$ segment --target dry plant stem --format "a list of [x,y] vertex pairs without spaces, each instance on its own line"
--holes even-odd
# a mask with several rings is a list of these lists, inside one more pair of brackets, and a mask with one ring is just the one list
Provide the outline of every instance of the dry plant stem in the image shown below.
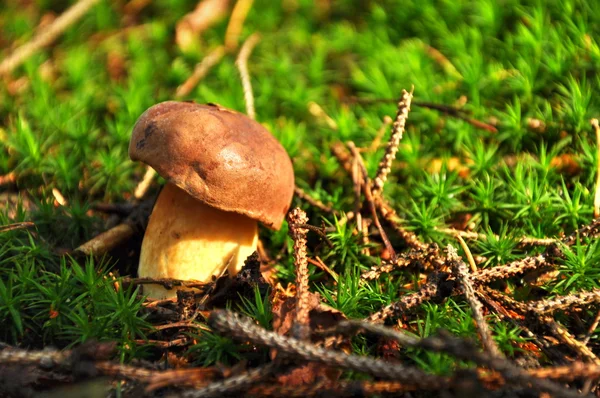
[[178,87],[175,94],[176,98],[182,98],[188,96],[191,92],[198,84],[209,72],[222,59],[226,52],[224,46],[219,46],[206,55],[204,59],[199,63],[196,66],[191,76],[183,83]]
[[600,289],[595,289],[591,291],[575,293],[569,295],[556,297],[552,299],[542,300],[531,302],[528,303],[529,309],[539,315],[546,315],[554,312],[558,310],[565,310],[577,307],[584,307],[591,304],[600,302]]
[[31,56],[44,47],[52,43],[57,38],[70,26],[78,20],[94,6],[100,0],[80,0],[68,9],[40,32],[30,41],[14,50],[13,53],[3,60],[0,64],[0,75],[8,74],[27,60]]
[[[574,351],[587,360],[595,364],[600,364],[600,361],[596,355],[583,343],[579,341],[565,328],[549,316],[545,315],[537,315],[534,319],[538,322],[546,327],[560,340]],[[526,315],[529,311],[529,306],[525,303],[519,302],[506,295],[488,288],[485,292],[495,300],[502,302],[507,307],[521,315]]]
[[476,272],[477,270],[477,266],[472,254],[468,246],[464,240],[459,236],[457,238],[467,257],[468,262],[472,272]]
[[497,315],[502,319],[511,323],[517,327],[530,339],[537,345],[543,349],[549,348],[549,344],[545,341],[539,339],[523,322],[524,316],[512,314],[497,301],[493,300],[491,296],[495,296],[498,292],[486,286],[481,286],[479,290],[475,291],[479,298],[494,310]]
[[373,180],[372,189],[373,196],[376,197],[380,195],[383,189],[384,184],[391,169],[392,162],[395,159],[399,143],[402,138],[405,128],[406,120],[407,120],[413,95],[413,90],[410,92],[403,90],[402,96],[398,104],[398,110],[393,124],[390,138],[384,155],[379,164],[377,172]]
[[[476,240],[487,240],[487,235],[475,232],[469,231],[464,231],[451,228],[437,228],[438,231],[451,236],[458,237],[465,239]],[[549,246],[555,244],[560,241],[559,239],[549,238],[542,238],[522,237],[519,241],[519,246]]]
[[548,316],[540,316],[539,321],[543,323],[551,330],[553,334],[582,357],[588,361],[600,366],[600,359],[586,345],[575,338],[565,327],[561,325],[552,318]]
[[136,187],[134,191],[134,198],[138,200],[142,199],[146,194],[151,185],[154,178],[157,174],[154,169],[149,166],[146,166],[146,170],[144,175],[141,181]]
[[380,147],[382,139],[385,134],[387,130],[393,123],[393,119],[389,116],[384,116],[382,124],[378,130],[374,139],[371,143],[368,149],[368,152],[374,152]]
[[371,189],[371,182],[368,177],[367,171],[361,156],[353,142],[348,142],[347,145],[357,162],[362,174],[362,188],[367,204],[369,207],[374,222],[380,233],[381,238],[392,260],[396,260],[396,253],[384,229],[379,221]]
[[308,284],[309,280],[307,254],[307,240],[306,236],[308,231],[306,228],[299,227],[298,224],[305,224],[309,221],[306,213],[299,208],[295,208],[287,214],[287,219],[289,226],[289,234],[293,240],[293,253],[296,272],[296,309],[293,333],[295,338],[305,340],[310,336],[309,323],[309,313],[310,309],[309,307]]
[[471,279],[470,279],[467,266],[458,255],[455,248],[448,244],[448,258],[455,274],[462,288],[465,297],[471,308],[473,315],[484,349],[492,356],[500,358],[504,358],[504,356],[495,343],[491,332],[483,314],[483,307],[476,295]]
[[418,237],[414,233],[407,230],[402,227],[400,219],[393,208],[381,196],[376,199],[375,203],[379,212],[382,216],[392,227],[397,234],[404,240],[406,244],[412,248],[420,250],[425,250],[428,246],[420,241]]
[[230,394],[239,393],[260,381],[271,374],[281,366],[278,362],[272,362],[272,363],[256,368],[250,370],[240,375],[233,376],[221,381],[213,383],[199,390],[183,392],[180,396],[186,398],[198,398],[230,396]]
[[553,266],[548,261],[545,255],[539,255],[534,257],[529,257],[519,260],[517,260],[508,264],[491,268],[479,270],[470,276],[474,282],[481,284],[486,284],[498,279],[505,279],[530,271]]
[[419,264],[423,266],[427,269],[433,269],[440,270],[445,267],[445,258],[439,254],[439,250],[435,244],[422,250],[418,249],[411,249],[409,252],[398,255],[395,261],[382,261],[381,265],[371,267],[369,271],[364,272],[361,276],[362,279],[369,280],[374,280],[379,278],[382,274],[391,272],[395,269],[403,268],[413,265]]
[[104,232],[78,247],[73,251],[88,255],[94,254],[95,256],[100,256],[110,251],[134,235],[136,229],[129,223],[125,222],[114,227]]
[[308,104],[308,109],[309,113],[315,117],[319,122],[325,123],[329,129],[336,131],[338,130],[338,126],[334,119],[329,116],[325,110],[317,103],[311,100]]
[[574,397],[578,395],[576,391],[570,391],[550,381],[536,378],[524,370],[514,365],[503,357],[492,356],[479,350],[469,341],[455,337],[442,330],[439,335],[421,339],[385,326],[350,320],[351,321],[342,321],[328,333],[341,333],[345,335],[350,335],[359,331],[365,331],[398,341],[402,345],[409,347],[418,347],[436,352],[446,353],[463,360],[472,361],[479,365],[484,366],[499,372],[508,381],[525,386],[530,385],[539,390],[550,392],[556,396]]
[[418,384],[421,389],[437,389],[446,384],[445,380],[439,377],[426,374],[418,369],[402,365],[398,363],[392,363],[361,356],[346,354],[321,348],[309,343],[279,335],[273,332],[262,329],[251,320],[229,311],[218,310],[212,312],[209,318],[209,323],[211,327],[238,340],[249,341],[255,344],[275,349],[297,360],[320,363],[328,366],[332,366],[368,374],[385,379],[392,379],[397,381]]
[[251,119],[256,119],[253,91],[248,69],[248,60],[251,53],[254,48],[260,40],[260,35],[257,33],[253,33],[246,41],[243,45],[236,61],[236,65],[238,68],[242,82],[244,97],[246,105],[246,112]]
[[587,345],[592,335],[600,323],[600,310],[599,310],[596,315],[592,323],[589,327],[585,337],[583,341],[582,340],[583,344]]
[[[460,109],[442,104],[428,103],[429,102],[412,101],[413,106],[421,107],[438,111],[447,115],[464,121],[472,125],[473,127],[495,133],[498,131],[495,126],[467,116],[466,112]],[[371,99],[367,98],[349,97],[346,102],[367,104],[376,103],[388,103],[395,102],[397,99],[385,98],[377,98]]]
[[594,129],[596,137],[597,151],[597,160],[596,183],[594,201],[594,217],[600,217],[600,125],[598,119],[592,119],[591,123]]
[[439,284],[445,280],[444,274],[438,273],[430,274],[426,283],[416,292],[404,296],[398,301],[388,305],[379,311],[371,315],[364,320],[365,322],[374,323],[381,323],[390,317],[397,317],[417,307],[424,302],[429,300],[439,294]]
[[3,233],[16,230],[23,229],[27,229],[34,228],[35,224],[32,222],[17,222],[19,223],[14,223],[2,226],[0,226],[0,233]]
[[230,52],[236,49],[238,45],[240,35],[246,18],[253,4],[253,0],[238,0],[235,5],[225,34],[225,48]]
[[[421,242],[420,242],[417,236],[413,233],[404,229],[401,225],[401,221],[392,207],[380,196],[376,198],[375,203],[377,209],[381,215],[392,227],[395,231],[410,247],[423,250],[428,246]],[[335,156],[340,164],[349,175],[352,176],[352,156],[342,143],[338,142],[331,145],[331,153]]]
[[295,186],[294,191],[297,197],[322,211],[329,213],[336,213],[331,207],[325,204],[319,200],[314,198],[305,192],[301,187]]
[[152,284],[159,285],[169,290],[177,287],[192,288],[200,291],[199,293],[210,290],[214,285],[214,283],[207,283],[199,281],[189,280],[183,280],[167,278],[130,278],[126,277],[121,280],[123,284],[143,285]]
[[296,397],[300,398],[309,397],[363,397],[375,395],[389,396],[391,394],[399,394],[403,392],[416,391],[418,388],[415,384],[390,381],[341,381],[334,382],[328,381],[321,381],[313,384],[294,385],[290,386],[279,384],[265,384],[257,385],[248,391],[248,395],[262,397],[282,397],[287,398]]

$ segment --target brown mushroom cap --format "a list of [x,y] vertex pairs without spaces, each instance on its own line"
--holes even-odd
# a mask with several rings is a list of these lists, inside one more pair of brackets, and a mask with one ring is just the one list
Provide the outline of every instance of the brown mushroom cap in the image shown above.
[[215,208],[239,213],[260,221],[271,229],[279,229],[292,200],[294,188],[294,174],[291,160],[283,147],[261,124],[240,113],[215,105],[204,105],[192,103],[168,101],[153,106],[141,115],[134,127],[129,148],[129,155],[132,160],[139,160],[151,166],[163,177],[197,199]]

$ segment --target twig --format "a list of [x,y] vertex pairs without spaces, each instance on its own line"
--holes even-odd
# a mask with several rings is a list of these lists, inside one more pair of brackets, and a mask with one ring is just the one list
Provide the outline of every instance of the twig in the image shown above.
[[472,361],[479,365],[498,371],[507,380],[523,386],[530,385],[538,390],[550,392],[556,396],[571,397],[579,397],[578,393],[567,389],[548,380],[539,379],[529,374],[502,357],[492,356],[485,352],[481,352],[469,342],[451,335],[443,330],[439,331],[439,335],[422,339],[395,330],[391,328],[359,321],[341,321],[330,333],[343,333],[347,335],[362,330],[395,340],[405,346],[422,348],[449,354],[463,360]]
[[260,39],[260,35],[257,33],[253,33],[245,42],[242,46],[237,58],[236,63],[240,74],[246,106],[246,112],[251,119],[256,119],[253,91],[248,69],[248,60],[254,48],[258,43]]
[[75,249],[74,252],[79,252],[85,255],[92,255],[100,256],[110,251],[114,248],[134,235],[135,231],[134,227],[128,223],[122,223],[102,233]]
[[594,217],[600,217],[600,125],[598,119],[591,119],[591,123],[594,129],[596,137],[597,153],[597,158],[596,183],[594,201]]
[[374,280],[379,278],[381,274],[393,272],[393,270],[410,266],[418,266],[429,269],[441,270],[445,265],[445,258],[440,254],[439,249],[435,244],[422,249],[412,249],[405,253],[398,255],[395,261],[385,260],[382,261],[381,265],[371,267],[369,271],[364,272],[361,277],[366,280]]
[[321,259],[319,256],[315,256],[315,260],[309,258],[308,261],[312,264],[316,266],[326,272],[336,281],[338,281],[339,275],[325,264]]
[[512,262],[508,264],[486,269],[479,270],[471,275],[471,278],[478,283],[486,284],[498,279],[505,279],[527,272],[548,267],[552,267],[554,265],[549,263],[547,257],[544,255],[540,255],[533,257],[527,257],[523,259]]
[[209,328],[204,325],[194,322],[186,321],[182,321],[180,322],[176,322],[163,325],[157,325],[153,326],[154,331],[160,331],[168,329],[177,328],[187,328],[198,329],[206,331],[210,331],[210,328]]
[[587,345],[592,335],[598,326],[600,322],[600,310],[599,310],[596,315],[592,323],[589,327],[585,337],[583,341],[582,340],[583,344]]
[[190,93],[208,73],[224,56],[226,52],[224,46],[219,46],[207,54],[201,62],[197,64],[191,76],[183,83],[178,87],[175,94],[176,98],[182,98],[188,96]]
[[448,277],[447,273],[434,272],[428,276],[427,282],[416,292],[404,296],[398,301],[387,306],[366,318],[364,322],[373,323],[381,323],[390,317],[397,317],[414,309],[424,302],[438,296],[443,292],[440,289],[440,285],[446,281]]
[[225,37],[225,48],[229,51],[233,51],[238,45],[239,37],[241,33],[244,22],[253,4],[253,0],[238,0],[234,6],[226,32]]
[[564,296],[555,297],[555,298],[547,300],[541,300],[528,303],[529,309],[541,315],[544,315],[552,313],[558,310],[563,310],[575,307],[583,307],[591,304],[600,302],[600,289],[595,289],[591,291],[580,292]]
[[468,246],[464,240],[463,241],[462,237],[458,236],[457,239],[458,239],[460,244],[464,251],[470,266],[472,272],[477,272],[477,266],[472,254]]
[[0,233],[3,233],[16,230],[23,229],[27,229],[34,228],[35,224],[32,222],[20,222],[16,223],[13,223],[2,226],[0,226]]
[[[549,316],[536,314],[537,316],[533,317],[534,320],[548,328],[555,336],[574,351],[584,358],[596,364],[600,364],[600,361],[594,353],[583,343],[575,339],[569,331]],[[496,300],[503,302],[504,305],[509,307],[522,315],[525,315],[531,310],[526,303],[522,303],[515,300],[507,295],[488,289],[486,292]]]
[[334,247],[332,242],[331,241],[327,236],[326,231],[323,227],[318,227],[310,224],[304,223],[297,223],[295,226],[298,228],[302,228],[307,229],[316,233],[325,241],[330,248]]
[[246,389],[271,374],[281,366],[278,362],[274,362],[250,370],[239,375],[230,377],[222,381],[213,383],[199,390],[193,391],[182,392],[181,397],[188,398],[197,398],[230,396],[232,394]]
[[251,320],[229,311],[219,310],[212,312],[209,318],[209,323],[212,328],[239,340],[250,341],[255,344],[276,349],[297,359],[351,370],[372,375],[377,377],[415,384],[424,389],[438,389],[442,386],[447,384],[447,380],[437,376],[428,375],[416,368],[405,366],[399,363],[394,363],[377,360],[372,358],[346,354],[321,348],[309,343],[279,335],[273,332],[262,329]]
[[134,198],[138,200],[142,199],[146,194],[151,185],[152,182],[157,173],[155,171],[151,166],[146,166],[146,171],[141,181],[139,182],[134,191]]
[[80,0],[53,21],[50,25],[46,27],[31,40],[13,51],[13,53],[3,60],[0,64],[0,75],[8,74],[23,63],[40,49],[50,44],[70,26],[78,20],[89,11],[91,7],[95,5],[100,0]]
[[462,288],[465,297],[471,308],[476,325],[484,348],[491,356],[503,358],[504,356],[495,343],[491,332],[483,314],[481,302],[477,298],[473,285],[469,276],[467,266],[458,255],[455,248],[448,244],[448,258]]
[[396,260],[396,254],[394,249],[378,218],[373,196],[371,190],[371,182],[368,177],[367,171],[361,156],[353,142],[349,141],[347,145],[354,157],[357,161],[361,171],[363,180],[362,189],[365,196],[365,199],[369,207],[374,222],[380,233],[381,238],[392,260]]
[[[436,228],[436,230],[442,233],[455,237],[460,237],[465,239],[476,240],[482,240],[486,241],[488,239],[488,235],[470,231],[464,231],[451,228]],[[560,242],[560,239],[550,238],[541,238],[527,237],[523,237],[519,239],[519,246],[549,246]],[[497,239],[499,235],[495,235]]]
[[326,205],[318,199],[314,198],[308,194],[301,188],[296,185],[294,189],[295,195],[299,198],[305,201],[311,205],[325,212],[330,213],[336,212],[330,206]]
[[378,130],[374,139],[371,143],[368,149],[368,152],[374,152],[378,149],[381,144],[382,139],[386,132],[389,126],[393,125],[393,120],[390,116],[386,115],[387,116],[384,116],[382,124]]
[[306,224],[308,220],[307,214],[298,207],[289,212],[287,216],[289,227],[289,234],[293,241],[293,253],[296,272],[296,309],[293,333],[294,337],[299,339],[306,340],[310,335],[309,325],[310,321],[309,316],[310,307],[309,303],[308,286],[309,276],[308,272],[307,251],[307,241],[306,237],[308,230],[297,225],[300,224]]
[[[494,133],[498,131],[496,127],[492,125],[470,117],[467,115],[465,111],[447,105],[416,101],[412,101],[412,105],[415,106],[435,110],[448,115],[464,121],[476,128],[485,130]],[[369,104],[374,103],[388,103],[395,102],[397,99],[385,98],[373,98],[375,99],[366,98],[350,97],[346,99],[348,102],[355,103]]]
[[149,199],[138,204],[131,212],[124,222],[104,232],[78,247],[72,252],[87,255],[91,255],[100,256],[110,251],[130,238],[135,234],[145,230],[149,215],[155,200]]
[[336,131],[338,130],[338,126],[334,119],[330,117],[324,109],[317,103],[311,100],[308,104],[308,112],[320,121],[324,122],[330,129]]
[[383,219],[387,221],[394,230],[404,241],[407,245],[415,249],[422,250],[426,250],[428,246],[424,243],[420,241],[416,234],[407,230],[401,225],[402,223],[396,212],[381,195],[375,201],[377,208]]
[[139,285],[152,284],[160,285],[166,289],[170,290],[176,287],[192,288],[204,291],[209,289],[215,284],[211,282],[204,282],[193,280],[183,280],[167,278],[132,278],[126,277],[122,279],[122,283],[125,284]]
[[379,164],[378,169],[372,183],[372,193],[375,198],[380,195],[383,189],[384,184],[391,169],[392,162],[395,159],[399,143],[402,138],[405,128],[406,120],[407,120],[413,95],[414,88],[409,92],[403,90],[402,96],[397,106],[398,108],[394,123],[393,124],[390,138],[384,155]]

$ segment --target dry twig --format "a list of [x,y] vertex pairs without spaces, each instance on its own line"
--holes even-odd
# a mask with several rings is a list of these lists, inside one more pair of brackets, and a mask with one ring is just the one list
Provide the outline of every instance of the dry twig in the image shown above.
[[99,0],[80,0],[73,5],[35,36],[32,40],[17,48],[7,57],[0,63],[0,75],[8,74],[23,63],[40,49],[50,44],[56,39],[70,26],[78,20],[90,10]]
[[193,72],[184,83],[181,84],[177,89],[175,94],[176,98],[182,98],[188,96],[190,93],[208,73],[224,56],[226,52],[224,46],[218,46],[206,55],[202,61],[197,64]]
[[503,355],[495,343],[491,332],[483,314],[481,302],[477,298],[471,279],[469,275],[467,266],[458,255],[455,248],[448,244],[447,253],[448,251],[448,259],[453,269],[462,288],[465,297],[471,308],[476,325],[484,348],[491,356],[503,358]]
[[433,298],[441,296],[443,292],[439,287],[447,280],[448,276],[446,273],[435,272],[429,275],[425,284],[416,292],[409,294],[403,296],[400,300],[385,307],[379,311],[369,316],[365,321],[371,323],[381,323],[390,317],[397,317],[406,313],[409,311],[414,309],[424,302]]
[[294,242],[293,249],[294,261],[296,272],[296,310],[293,334],[297,338],[305,340],[310,336],[309,323],[309,314],[310,308],[308,292],[308,285],[309,277],[308,272],[307,249],[307,241],[306,237],[308,230],[297,225],[300,224],[305,224],[309,221],[306,213],[299,208],[294,208],[287,216],[289,227],[289,233]]
[[236,65],[239,71],[242,83],[247,115],[252,119],[256,119],[254,103],[254,98],[251,81],[248,69],[248,60],[254,48],[258,43],[260,39],[260,35],[257,33],[253,33],[243,44],[236,60]]
[[383,189],[384,184],[387,179],[387,176],[391,170],[391,166],[398,150],[398,146],[404,132],[407,118],[410,111],[410,107],[413,95],[413,89],[410,93],[403,89],[402,97],[398,104],[397,114],[393,123],[391,135],[384,155],[379,164],[377,172],[373,180],[372,187],[373,196],[376,197],[380,195]]
[[544,315],[552,313],[558,310],[564,310],[576,307],[584,307],[591,304],[600,302],[600,289],[593,289],[595,290],[575,293],[564,296],[555,297],[555,298],[531,302],[527,303],[530,310],[540,315]]
[[253,0],[238,0],[236,3],[232,12],[225,36],[225,47],[228,51],[232,51],[236,49],[238,45],[239,37],[241,33],[244,22],[253,4]]
[[212,328],[239,340],[250,341],[255,344],[275,349],[296,359],[304,361],[320,363],[325,365],[348,369],[386,379],[390,379],[417,385],[424,390],[438,389],[447,384],[447,380],[437,376],[429,375],[416,368],[405,366],[399,363],[394,363],[377,360],[372,358],[346,354],[321,348],[309,343],[279,335],[277,333],[265,330],[256,325],[252,320],[229,311],[218,310],[212,312],[209,318],[209,323]]
[[305,192],[301,187],[295,186],[294,191],[296,196],[301,199],[305,201],[311,205],[325,212],[330,213],[336,213],[330,206],[326,205],[321,201],[311,196]]

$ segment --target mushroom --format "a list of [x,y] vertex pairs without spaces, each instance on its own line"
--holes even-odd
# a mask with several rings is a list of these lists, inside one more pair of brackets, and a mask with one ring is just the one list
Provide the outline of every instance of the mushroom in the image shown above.
[[[134,127],[129,148],[130,159],[144,162],[156,170],[167,182],[157,198],[142,243],[138,273],[140,277],[167,278],[208,282],[227,270],[232,277],[241,269],[246,258],[256,250],[258,239],[258,220],[271,229],[279,229],[291,204],[294,188],[294,174],[291,160],[283,147],[262,125],[242,114],[216,105],[168,101],[152,106],[141,115]],[[145,291],[148,296],[157,299],[175,297],[176,289],[168,290],[158,285],[147,285]]]

